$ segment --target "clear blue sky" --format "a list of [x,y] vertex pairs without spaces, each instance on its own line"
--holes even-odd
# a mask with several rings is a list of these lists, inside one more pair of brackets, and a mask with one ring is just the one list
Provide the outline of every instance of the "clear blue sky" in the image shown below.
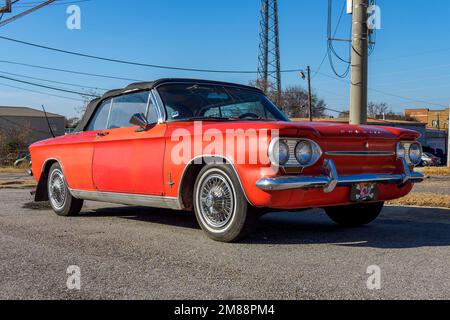
[[[0,35],[41,44],[91,54],[156,64],[200,68],[257,70],[259,0],[146,0],[132,0],[122,1],[92,0],[79,3],[82,11],[82,30],[70,30],[66,29],[66,5],[52,5],[0,28]],[[376,49],[370,58],[370,88],[420,101],[415,102],[369,90],[370,101],[389,103],[396,112],[400,112],[406,107],[420,107],[441,108],[450,104],[450,0],[421,1],[417,0],[379,0],[382,12],[382,28],[378,33]],[[313,70],[317,69],[325,53],[326,37],[327,0],[279,0],[282,69],[302,68],[309,64]],[[153,69],[98,61],[61,54],[0,40],[0,59],[74,70],[115,75],[122,77],[150,80],[162,77],[196,77],[245,83],[255,79],[253,75],[207,74]],[[3,86],[7,84],[77,98],[76,95],[54,92],[0,79],[0,105],[15,105],[37,107],[44,103],[49,111],[70,116],[74,115],[81,102],[27,92]],[[0,71],[103,88],[114,88],[126,85],[127,81],[93,78],[0,63]],[[313,80],[313,88],[327,103],[330,108],[342,110],[347,108],[349,91],[348,81],[338,81],[319,74]],[[297,74],[283,74],[283,85],[306,85]],[[346,15],[342,21],[337,37],[348,37],[351,17]],[[335,23],[344,0],[334,0]],[[325,74],[334,75],[327,60],[320,71]],[[345,56],[345,45],[337,43],[338,50]],[[35,1],[21,0],[22,5]],[[56,84],[63,88],[79,89]],[[337,67],[341,69],[345,66],[337,63]]]

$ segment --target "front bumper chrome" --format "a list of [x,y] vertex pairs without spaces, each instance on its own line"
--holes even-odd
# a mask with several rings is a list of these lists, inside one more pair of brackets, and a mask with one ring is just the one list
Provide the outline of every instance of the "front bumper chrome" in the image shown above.
[[256,182],[256,186],[260,189],[267,191],[289,190],[296,189],[306,189],[321,188],[327,193],[334,191],[337,186],[345,186],[354,184],[367,182],[393,184],[404,185],[408,183],[416,183],[424,181],[424,175],[420,173],[411,171],[405,159],[401,159],[404,173],[400,174],[363,174],[343,176],[338,175],[334,162],[330,159],[325,159],[323,167],[323,174],[318,176],[283,176],[271,178],[263,178]]

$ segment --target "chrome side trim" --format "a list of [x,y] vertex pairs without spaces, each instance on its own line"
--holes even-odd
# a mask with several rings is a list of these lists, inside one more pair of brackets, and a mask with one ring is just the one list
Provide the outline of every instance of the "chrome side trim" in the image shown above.
[[[228,157],[219,155],[203,155],[195,157],[188,162],[183,170],[179,183],[178,192],[178,199],[180,208],[184,208],[184,206],[182,202],[181,191],[181,186],[185,176],[186,172],[190,165],[194,163],[196,159],[203,158],[208,158],[212,159],[217,158],[224,160],[225,160],[225,163],[229,163],[233,169],[239,181],[242,190],[248,203],[252,205],[254,205],[252,203],[249,199],[244,188],[240,177],[234,165],[234,164]],[[213,162],[215,161],[210,161]]]
[[424,175],[418,172],[411,172],[408,165],[404,159],[402,162],[404,173],[400,174],[363,174],[343,176],[339,176],[334,163],[332,160],[326,159],[324,163],[323,174],[316,176],[282,176],[271,178],[261,178],[256,184],[257,188],[268,191],[321,188],[328,193],[332,192],[338,186],[351,185],[357,183],[371,182],[384,183],[394,183],[400,186],[404,185],[407,183],[416,183],[424,181]]
[[324,155],[333,156],[381,156],[394,156],[395,152],[374,151],[373,151],[329,151],[324,153],[326,154]]
[[120,204],[152,207],[168,209],[181,210],[181,208],[179,205],[178,198],[174,197],[170,197],[147,195],[130,194],[106,192],[92,191],[75,190],[71,189],[70,191],[73,196],[79,199]]

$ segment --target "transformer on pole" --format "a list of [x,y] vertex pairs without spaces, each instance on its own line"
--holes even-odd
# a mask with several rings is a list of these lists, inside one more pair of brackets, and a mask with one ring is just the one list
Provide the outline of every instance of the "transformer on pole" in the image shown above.
[[261,0],[260,34],[259,39],[258,76],[257,85],[267,94],[275,98],[275,102],[280,105],[281,103],[281,82],[280,59],[279,37],[278,16],[278,0]]

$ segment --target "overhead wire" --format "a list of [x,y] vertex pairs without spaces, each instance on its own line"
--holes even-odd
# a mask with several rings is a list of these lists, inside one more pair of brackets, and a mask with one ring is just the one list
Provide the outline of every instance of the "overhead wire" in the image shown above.
[[[11,37],[0,36],[0,39],[24,45],[52,51],[86,58],[129,65],[152,68],[170,70],[184,71],[191,72],[213,73],[234,74],[257,74],[259,71],[241,70],[228,70],[212,69],[192,68],[173,66],[169,66],[145,63],[127,60],[105,57],[89,54],[71,51],[43,45],[21,40],[10,38]],[[287,70],[281,70],[280,72],[284,73],[288,73],[304,71],[304,69],[289,69]]]

